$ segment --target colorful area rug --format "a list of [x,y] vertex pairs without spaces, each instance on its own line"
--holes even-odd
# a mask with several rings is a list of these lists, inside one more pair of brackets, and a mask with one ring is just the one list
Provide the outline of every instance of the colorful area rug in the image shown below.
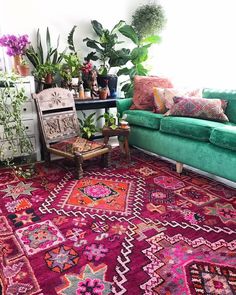
[[41,164],[37,165],[36,174],[33,178],[27,180],[16,177],[12,171],[0,170],[0,286],[2,294],[73,295],[125,294],[134,295],[142,294],[183,295],[191,294],[226,295],[236,294],[236,190],[219,183],[186,170],[181,176],[174,171],[174,165],[132,149],[132,162],[129,164],[119,159],[119,150],[114,150],[112,161],[113,165],[110,169],[100,168],[95,160],[86,162],[84,179],[77,181],[73,178],[73,168],[69,162],[59,161],[47,168]]

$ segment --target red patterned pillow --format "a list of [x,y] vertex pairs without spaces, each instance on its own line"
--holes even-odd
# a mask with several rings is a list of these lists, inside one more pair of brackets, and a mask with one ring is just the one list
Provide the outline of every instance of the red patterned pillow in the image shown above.
[[219,99],[192,98],[174,97],[174,104],[171,108],[165,115],[181,116],[192,117],[215,120],[225,122],[229,121],[227,116],[224,114],[224,110],[225,110],[227,105],[227,101]]
[[154,106],[154,102],[153,87],[170,88],[174,87],[173,86],[172,84],[167,78],[163,78],[154,76],[135,76],[134,79],[134,88],[133,103],[130,109],[147,110],[153,110]]

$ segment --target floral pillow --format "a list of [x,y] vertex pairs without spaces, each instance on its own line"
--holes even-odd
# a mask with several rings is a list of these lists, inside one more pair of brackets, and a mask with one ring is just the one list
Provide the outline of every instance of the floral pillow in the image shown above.
[[155,76],[135,76],[134,79],[134,88],[133,103],[130,108],[130,109],[143,110],[153,110],[154,106],[153,95],[153,87],[169,88],[173,88],[173,86],[169,79]]
[[218,121],[225,122],[229,121],[228,117],[226,116],[224,112],[226,108],[227,104],[227,101],[219,99],[192,98],[174,97],[173,102],[174,100],[174,103],[171,108],[165,115],[180,116],[182,116],[198,118],[214,120]]
[[174,103],[173,98],[177,96],[180,97],[202,97],[202,90],[200,89],[185,89],[167,88],[163,89],[159,87],[155,87],[153,88],[154,98],[154,107],[153,111],[156,113],[164,113],[169,109],[171,108]]

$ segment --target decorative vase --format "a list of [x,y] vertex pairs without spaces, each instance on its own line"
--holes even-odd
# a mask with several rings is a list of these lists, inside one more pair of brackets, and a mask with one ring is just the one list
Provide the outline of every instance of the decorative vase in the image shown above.
[[13,70],[15,73],[19,73],[18,68],[18,67],[21,63],[21,58],[22,60],[21,55],[16,55],[14,56],[13,57],[13,63],[12,61]]

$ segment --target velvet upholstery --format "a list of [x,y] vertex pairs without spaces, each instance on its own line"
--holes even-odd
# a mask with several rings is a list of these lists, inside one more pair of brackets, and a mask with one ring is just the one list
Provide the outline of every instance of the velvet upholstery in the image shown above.
[[148,111],[142,110],[128,110],[123,113],[124,114],[128,115],[127,116],[126,120],[132,125],[136,125],[158,130],[160,128],[160,124],[161,118],[164,116],[161,114],[159,114]]
[[220,147],[221,147],[235,151],[236,151],[236,125],[232,126],[227,126],[226,128],[224,127],[215,128],[211,133],[210,140],[211,143]]
[[165,117],[161,120],[160,131],[162,132],[176,135],[183,136],[188,138],[195,139],[201,141],[209,141],[210,136],[213,129],[217,127],[221,127],[223,125],[230,124],[228,123],[223,123],[212,121],[200,119],[183,117]]
[[[138,122],[144,121],[144,117],[135,120],[133,116],[140,116],[140,112],[132,115],[129,113],[127,120],[129,121],[130,129],[129,143],[140,148],[191,166],[236,182],[236,151],[231,148],[234,147],[234,138],[231,142],[231,136],[236,136],[231,134],[224,136],[224,146],[220,146],[220,139],[223,137],[218,130],[228,130],[226,133],[231,129],[231,124],[234,128],[236,121],[236,113],[233,121],[231,116],[236,110],[236,92],[219,92],[211,90],[204,92],[206,96],[211,96],[217,98],[228,99],[231,104],[230,109],[226,109],[227,114],[231,122],[224,123],[194,118],[174,117],[162,117],[160,114],[160,130],[137,125]],[[131,103],[131,99],[121,99],[117,101],[117,108],[119,113],[125,113]],[[149,117],[149,122],[151,117],[151,111],[145,115]],[[135,112],[130,110],[128,112]]]
[[228,104],[225,113],[228,118],[230,122],[236,123],[236,90],[219,90],[207,88],[203,90],[203,94],[202,96],[206,98],[218,98],[226,100],[228,100]]

